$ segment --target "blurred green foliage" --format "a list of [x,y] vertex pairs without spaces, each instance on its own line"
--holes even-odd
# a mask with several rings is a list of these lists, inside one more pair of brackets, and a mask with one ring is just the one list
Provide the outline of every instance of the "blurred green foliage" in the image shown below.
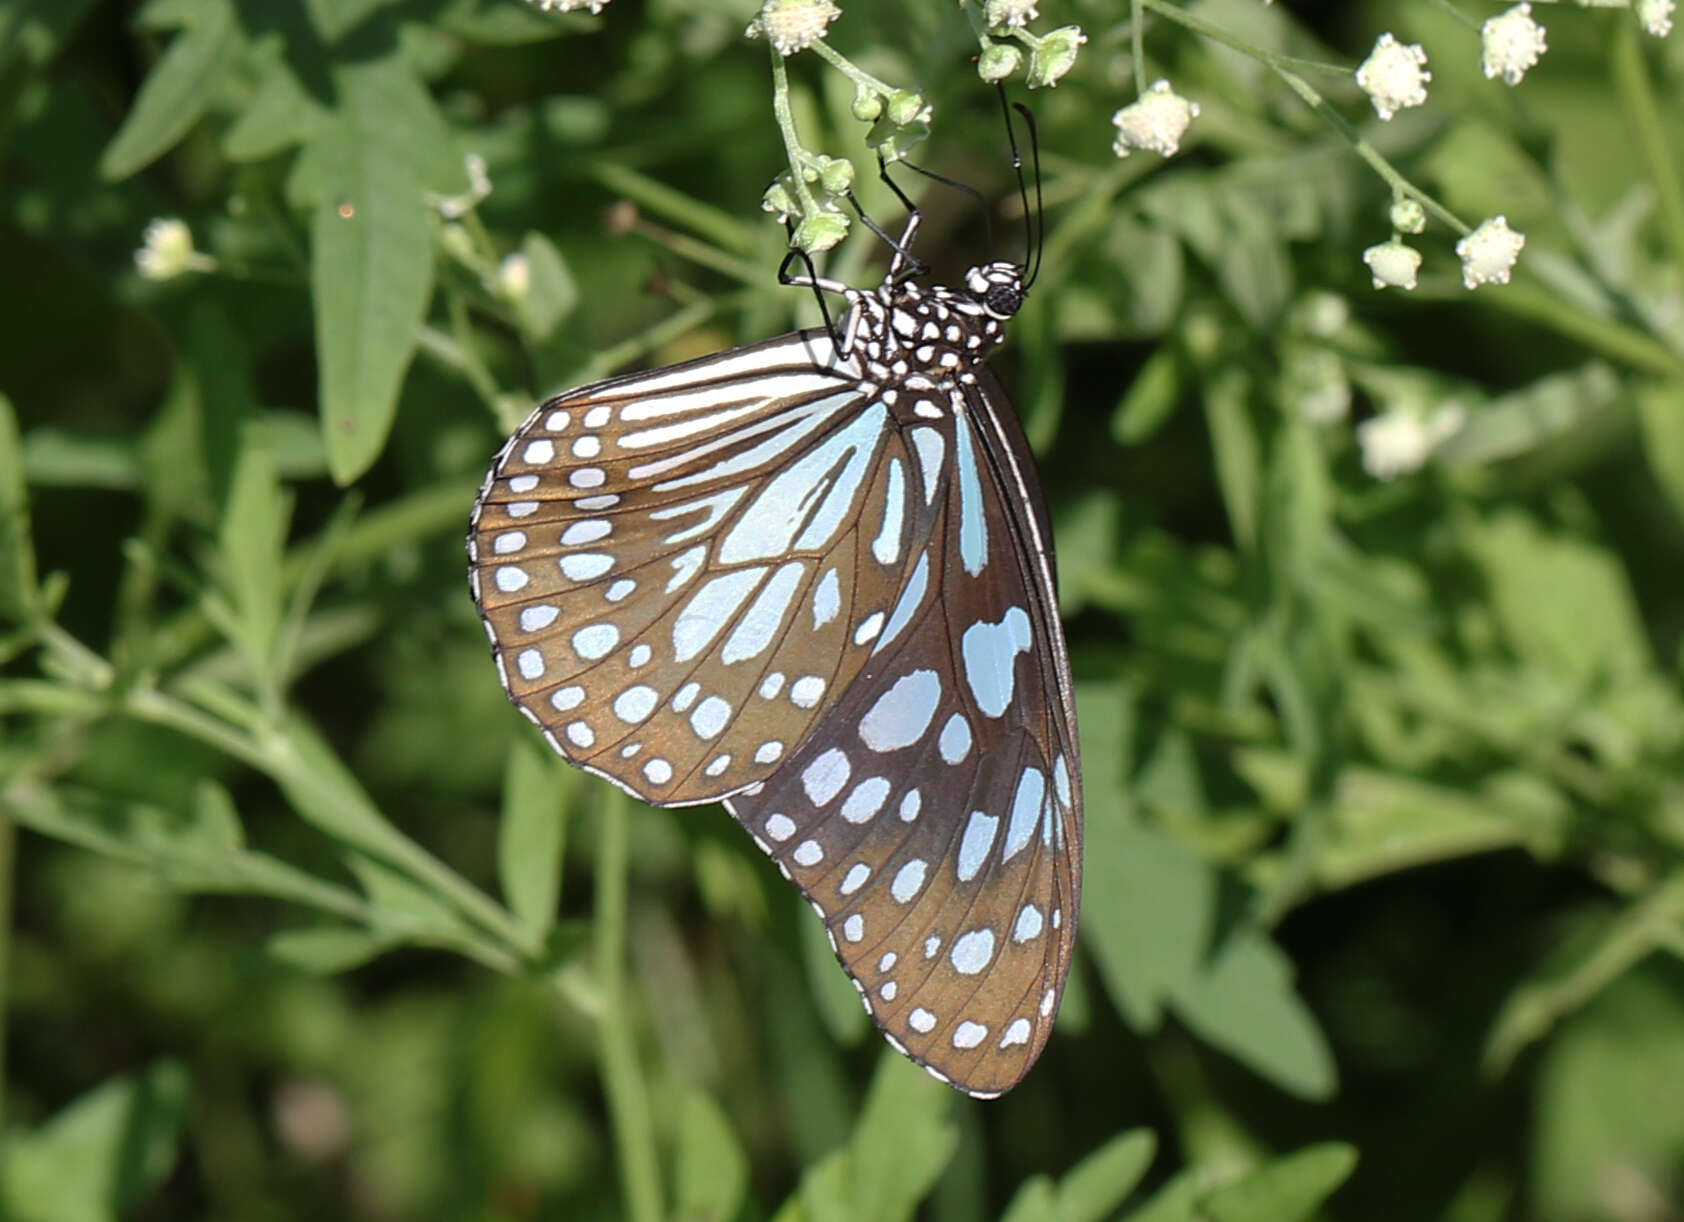
[[[1645,39],[1627,11],[1540,5],[1552,50],[1516,90],[1480,76],[1475,35],[1442,7],[1402,2],[1284,8],[1208,0],[1186,10],[1246,45],[1352,66],[1386,27],[1432,52],[1432,99],[1381,126],[1345,75],[1314,75],[1329,107],[1469,225],[1500,212],[1528,238],[1514,284],[1465,292],[1443,228],[1409,240],[1427,255],[1416,292],[1374,294],[1360,252],[1386,238],[1387,188],[1259,59],[1153,18],[1145,67],[1203,106],[1178,158],[1112,157],[1108,115],[1133,97],[1128,14],[1104,0],[1044,0],[1049,23],[1081,23],[1090,40],[1070,77],[1036,94],[1047,214],[1047,267],[997,363],[1044,458],[1088,762],[1085,951],[1042,1064],[1001,1103],[965,1101],[880,1047],[806,908],[722,812],[639,809],[553,759],[501,697],[463,580],[462,529],[488,456],[538,397],[630,365],[667,363],[816,320],[812,301],[773,282],[785,235],[756,207],[783,162],[751,0],[616,0],[601,16],[545,14],[516,0],[16,0],[0,6],[0,257],[12,306],[0,345],[0,845],[11,912],[1,940],[7,1034],[0,1214],[26,1222],[115,1218],[541,1218],[1286,1222],[1296,1218],[1663,1222],[1684,1213],[1684,284],[1684,41]],[[953,4],[852,0],[833,44],[890,84],[920,87],[935,109],[921,159],[1007,203],[992,229],[1009,254],[1019,230],[995,98],[967,60],[977,43]],[[808,57],[791,60],[793,114],[809,147],[871,165],[847,79]],[[1415,470],[1378,480],[1355,419],[1453,406],[1458,424]],[[973,201],[906,175],[928,212],[920,250],[948,279],[986,244]],[[132,255],[156,217],[183,218],[200,254],[178,278],[140,277]],[[864,284],[883,250],[855,232],[826,271]],[[892,217],[889,192],[861,173],[867,211]]]

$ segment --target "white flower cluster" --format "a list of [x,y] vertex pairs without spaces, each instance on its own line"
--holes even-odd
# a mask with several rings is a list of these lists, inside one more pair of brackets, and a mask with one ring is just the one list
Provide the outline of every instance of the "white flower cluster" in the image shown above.
[[1465,408],[1455,403],[1444,403],[1431,413],[1412,407],[1397,407],[1362,422],[1355,428],[1364,468],[1373,477],[1385,481],[1419,470],[1437,449],[1461,428],[1466,418]]
[[1512,229],[1504,216],[1500,215],[1484,222],[1456,245],[1456,252],[1463,263],[1463,280],[1465,287],[1471,290],[1482,284],[1508,284],[1512,270],[1525,243],[1525,235]]
[[1426,83],[1432,81],[1432,74],[1426,70],[1427,56],[1420,44],[1401,44],[1388,31],[1379,37],[1370,55],[1356,71],[1356,83],[1370,98],[1379,118],[1388,121],[1400,110],[1424,104],[1427,98]]
[[1674,0],[1637,0],[1636,11],[1640,22],[1648,33],[1656,37],[1665,37],[1670,34],[1672,26],[1672,14],[1676,6]]
[[1176,94],[1167,80],[1160,79],[1147,89],[1137,101],[1115,112],[1113,122],[1116,128],[1113,151],[1120,159],[1135,149],[1144,149],[1168,157],[1178,153],[1180,141],[1192,121],[1200,112],[1199,105]]
[[987,0],[985,8],[985,22],[991,28],[1020,28],[1039,17],[1036,0]]
[[593,14],[599,14],[610,0],[528,0],[543,11],[572,12],[587,10]]
[[1531,3],[1518,3],[1503,13],[1487,20],[1481,28],[1483,73],[1489,80],[1500,76],[1510,86],[1518,85],[1528,69],[1535,65],[1546,50],[1545,29],[1531,17]]
[[191,271],[212,271],[216,266],[215,259],[196,250],[190,226],[178,218],[154,218],[143,232],[143,245],[135,251],[134,257],[137,270],[143,278],[155,281],[169,280]]
[[760,12],[745,32],[751,39],[764,34],[780,55],[786,57],[806,49],[823,37],[830,23],[840,15],[841,10],[830,0],[765,0]]

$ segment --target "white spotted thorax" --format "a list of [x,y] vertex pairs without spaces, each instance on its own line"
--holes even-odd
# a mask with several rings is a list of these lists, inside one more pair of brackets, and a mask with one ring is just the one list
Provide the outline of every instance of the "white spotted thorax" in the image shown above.
[[849,290],[839,343],[825,329],[799,332],[683,364],[608,380],[549,399],[497,455],[472,513],[470,580],[508,696],[564,758],[659,806],[721,801],[817,910],[867,1009],[892,1045],[962,1091],[989,1098],[1011,1088],[1031,1066],[1049,1037],[1073,952],[1080,883],[1081,797],[1073,693],[1052,575],[1050,530],[1023,431],[985,361],[1025,297],[1023,268],[999,261],[970,269],[961,289],[925,288],[899,274],[872,290]]

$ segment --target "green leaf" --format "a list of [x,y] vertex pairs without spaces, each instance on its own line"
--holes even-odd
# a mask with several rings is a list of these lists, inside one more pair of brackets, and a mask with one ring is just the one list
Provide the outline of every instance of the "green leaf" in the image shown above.
[[1211,1192],[1202,1203],[1201,1213],[1212,1222],[1297,1222],[1308,1217],[1351,1175],[1359,1155],[1353,1146],[1331,1142],[1312,1146],[1275,1160],[1237,1182]]
[[112,1078],[78,1098],[33,1132],[11,1133],[0,1158],[0,1211],[13,1222],[112,1222],[166,1179],[174,1165],[189,1094],[187,1072],[175,1062],[157,1061],[139,1074]]
[[823,922],[803,902],[799,907],[800,939],[810,994],[825,1027],[839,1044],[852,1047],[865,1035],[870,1023],[857,992],[828,942]]
[[230,600],[237,611],[242,631],[242,645],[255,672],[266,676],[273,657],[283,611],[284,589],[283,566],[291,513],[290,497],[284,491],[256,430],[246,430],[219,535],[219,551]]
[[1623,1217],[1667,1216],[1661,1204],[1677,1186],[1678,1168],[1684,1165],[1684,1094],[1676,1086],[1684,1077],[1684,996],[1676,963],[1656,959],[1621,978],[1566,1024],[1546,1048],[1532,1084],[1530,1181],[1539,1222],[1562,1222],[1623,1216],[1610,1210],[1610,1191],[1621,1190],[1633,1204]]
[[1256,545],[1262,480],[1260,448],[1248,407],[1250,378],[1237,367],[1229,367],[1219,372],[1205,389],[1205,406],[1218,482],[1235,541],[1243,551],[1251,551]]
[[20,58],[36,68],[51,60],[79,26],[92,4],[92,0],[14,0],[11,4],[0,8],[0,76],[10,69],[14,60]]
[[1114,411],[1111,426],[1112,437],[1122,445],[1141,444],[1154,436],[1173,415],[1182,398],[1183,376],[1181,357],[1173,345],[1165,344],[1156,348],[1140,369]]
[[562,862],[568,809],[580,775],[528,734],[513,739],[504,776],[503,810],[498,830],[497,850],[499,877],[505,899],[520,925],[534,935],[534,941],[540,941],[554,923],[559,904]]
[[528,293],[519,302],[519,312],[522,328],[532,340],[541,341],[548,338],[559,324],[572,314],[579,301],[578,289],[560,252],[545,236],[529,231],[522,241],[521,252],[525,256],[530,274]]
[[1613,677],[1631,677],[1651,670],[1652,658],[1641,614],[1620,561],[1606,549],[1576,538],[1551,534],[1518,511],[1507,510],[1469,528],[1468,547],[1486,574],[1493,607],[1517,654],[1532,664],[1585,684]]
[[1293,990],[1290,959],[1261,933],[1241,930],[1230,937],[1191,984],[1178,991],[1174,1011],[1202,1038],[1228,1052],[1287,1091],[1304,1098],[1323,1099],[1332,1095],[1337,1083],[1333,1056],[1312,1014]]
[[32,618],[39,604],[39,594],[22,445],[15,414],[9,399],[0,393],[0,617],[23,622]]
[[380,455],[395,417],[398,397],[432,293],[434,254],[426,191],[459,187],[462,171],[452,155],[455,142],[431,98],[401,54],[394,52],[379,60],[338,66],[335,77],[344,99],[344,112],[309,143],[290,187],[313,200],[311,281],[320,372],[321,421],[331,472],[341,486],[359,477]]
[[1198,1206],[1206,1177],[1202,1169],[1193,1169],[1182,1173],[1172,1179],[1139,1208],[1126,1215],[1124,1222],[1196,1222],[1200,1217]]
[[1052,1180],[1047,1175],[1035,1175],[1022,1182],[1001,1218],[1001,1222],[1060,1222],[1056,1191]]
[[1488,463],[1527,454],[1557,440],[1572,446],[1579,431],[1604,417],[1624,393],[1620,379],[1608,365],[1594,361],[1575,371],[1547,375],[1522,389],[1503,396],[1470,413],[1465,424],[1436,450],[1435,460],[1449,466]]
[[1135,1129],[1117,1136],[1078,1163],[1059,1183],[1056,1200],[1056,1222],[1099,1222],[1111,1216],[1144,1175],[1155,1153],[1157,1136],[1148,1129]]
[[1684,382],[1647,383],[1638,389],[1635,398],[1642,432],[1645,461],[1670,502],[1675,515],[1684,521]]
[[747,1190],[748,1161],[725,1115],[708,1095],[695,1090],[687,1094],[680,1108],[676,1181],[676,1219],[680,1222],[728,1222],[736,1216]]
[[109,180],[123,179],[145,167],[176,144],[202,116],[222,86],[244,45],[239,24],[230,0],[203,0],[194,7],[192,24],[175,37],[167,51],[150,72],[124,122],[101,157],[100,172]]
[[307,92],[287,63],[278,59],[267,64],[249,101],[222,138],[222,151],[231,160],[244,163],[270,157],[309,140],[329,119],[328,112]]
[[208,853],[232,853],[244,848],[244,832],[230,793],[218,782],[206,777],[195,786],[188,834],[193,845],[201,845]]
[[316,975],[332,976],[358,967],[399,944],[391,934],[377,934],[351,926],[324,926],[282,931],[272,936],[264,948],[271,957],[294,968]]
[[373,145],[361,148],[362,183],[339,202],[318,205],[312,228],[312,294],[315,311],[323,434],[333,479],[343,487],[365,472],[381,453],[395,417],[397,400],[432,289],[433,264],[430,231],[418,180]]
[[186,891],[265,895],[336,913],[362,908],[359,899],[348,890],[321,880],[276,858],[248,850],[224,847],[234,831],[225,825],[226,813],[207,813],[206,806],[221,802],[223,797],[207,797],[203,789],[196,796],[194,812],[188,819],[152,806],[62,786],[55,790],[9,791],[6,809],[23,827],[144,868],[167,885]]
[[[884,1050],[848,1147],[849,1216],[857,1222],[899,1222],[912,1217],[916,1208],[933,1187],[958,1146],[959,1134],[949,1115],[955,1093],[898,1054]],[[803,1193],[811,1210],[812,1193]]]
[[1085,877],[1081,935],[1093,953],[1107,992],[1134,1029],[1147,1033],[1157,1027],[1166,1001],[1190,988],[1204,961],[1212,935],[1218,893],[1215,872],[1187,848],[1153,828],[1124,823],[1119,817],[1090,808],[1085,833]]

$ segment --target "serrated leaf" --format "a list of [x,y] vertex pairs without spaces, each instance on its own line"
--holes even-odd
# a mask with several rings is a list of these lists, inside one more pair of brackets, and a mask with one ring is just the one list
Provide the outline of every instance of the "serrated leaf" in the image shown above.
[[1149,1167],[1156,1148],[1156,1135],[1145,1129],[1135,1129],[1114,1138],[1085,1158],[1061,1179],[1056,1196],[1056,1222],[1097,1222],[1110,1217],[1136,1185]]
[[148,75],[124,121],[100,159],[100,173],[109,180],[119,180],[139,171],[174,146],[198,121],[217,94],[245,44],[230,0],[202,0],[194,6],[192,23],[178,35]]
[[1312,1146],[1275,1160],[1237,1182],[1212,1192],[1203,1200],[1200,1212],[1212,1222],[1296,1222],[1309,1217],[1349,1176],[1357,1164],[1357,1150],[1348,1144],[1331,1142]]
[[505,899],[520,925],[540,941],[554,922],[559,903],[562,858],[568,808],[579,774],[530,737],[522,735],[513,741],[505,771],[502,815],[499,823],[497,847],[499,877]]
[[0,393],[0,617],[21,622],[31,619],[39,602],[39,594],[22,445],[15,414],[9,399]]
[[1292,987],[1291,965],[1285,954],[1262,934],[1247,930],[1234,933],[1190,984],[1178,990],[1173,1007],[1177,1015],[1204,1040],[1224,1050],[1287,1091],[1305,1099],[1329,1098],[1338,1083],[1332,1054],[1314,1017]]
[[0,1213],[23,1222],[84,1222],[116,1218],[166,1179],[175,1163],[180,1134],[188,1103],[189,1083],[186,1071],[174,1061],[157,1061],[139,1074],[112,1078],[72,1102],[33,1132],[11,1132],[0,1158]]
[[354,969],[377,957],[398,943],[394,937],[348,926],[319,926],[283,931],[272,936],[265,945],[266,954],[278,961],[310,974],[330,976]]
[[539,233],[529,231],[522,241],[521,252],[526,260],[530,276],[529,289],[518,305],[522,328],[532,340],[541,341],[548,338],[559,324],[574,312],[580,299],[578,289],[562,256],[553,243]]
[[708,1095],[695,1090],[686,1096],[679,1112],[677,1167],[675,1189],[677,1222],[731,1222],[743,1202],[748,1180],[748,1161],[725,1115]]

